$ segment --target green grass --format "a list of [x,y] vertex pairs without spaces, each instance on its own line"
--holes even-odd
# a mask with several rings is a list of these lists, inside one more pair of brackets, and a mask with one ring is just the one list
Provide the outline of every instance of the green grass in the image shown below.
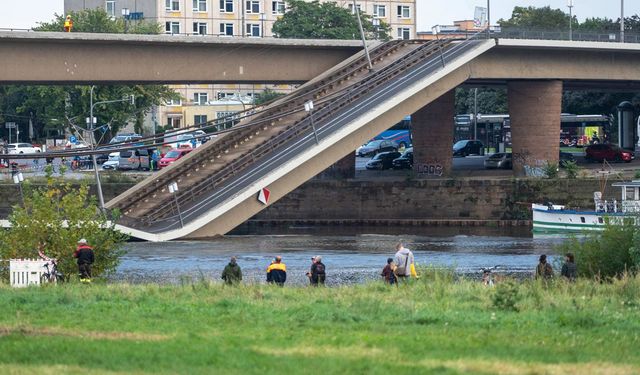
[[534,282],[504,283],[495,288],[487,288],[474,281],[454,281],[450,275],[427,275],[414,284],[397,288],[375,283],[367,285],[333,288],[305,288],[252,285],[235,288],[204,282],[178,286],[110,284],[72,285],[16,290],[0,285],[0,373],[146,373],[150,374],[179,373],[290,374],[295,373],[362,374],[366,373],[397,374],[591,373],[624,374],[640,373],[640,278],[629,278],[609,284],[583,280],[574,284],[556,283],[549,286]]

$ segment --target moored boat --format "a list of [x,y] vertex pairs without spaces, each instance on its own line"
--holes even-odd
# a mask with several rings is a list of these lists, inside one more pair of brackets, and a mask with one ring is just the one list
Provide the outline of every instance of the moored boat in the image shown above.
[[545,204],[532,204],[533,222],[533,232],[571,232],[596,231],[604,229],[606,223],[623,223],[625,218],[633,221],[640,212],[640,179],[628,182],[613,183],[612,186],[621,188],[621,199],[602,199],[602,192],[594,192],[594,210],[569,209],[562,205]]

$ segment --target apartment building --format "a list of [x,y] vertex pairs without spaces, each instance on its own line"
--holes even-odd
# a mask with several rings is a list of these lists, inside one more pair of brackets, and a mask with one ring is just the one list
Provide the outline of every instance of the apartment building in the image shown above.
[[[286,11],[286,0],[64,0],[64,12],[102,7],[113,17],[123,17],[130,23],[145,21],[157,22],[163,25],[166,34],[217,37],[243,37],[250,38],[273,37],[272,26]],[[172,85],[172,88],[181,94],[182,99],[158,108],[158,112],[150,116],[160,125],[169,125],[175,128],[192,125],[205,116],[210,117],[210,111],[204,109],[210,102],[233,101],[238,104],[250,103],[254,97],[266,88],[284,92],[292,91],[293,87],[286,85]],[[356,5],[361,11],[383,21],[391,27],[391,36],[400,39],[409,39],[416,38],[416,0],[357,0]],[[354,11],[353,0],[320,0],[335,2],[339,5]],[[203,114],[193,114],[198,112],[199,107]]]

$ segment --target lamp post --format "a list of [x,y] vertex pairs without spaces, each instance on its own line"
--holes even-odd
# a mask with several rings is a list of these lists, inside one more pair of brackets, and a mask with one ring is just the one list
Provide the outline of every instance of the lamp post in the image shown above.
[[375,39],[378,40],[379,36],[380,19],[376,18],[372,18],[372,23],[374,27],[374,31]]
[[572,16],[573,16],[572,12],[573,4],[573,0],[567,0],[567,6],[569,9],[569,13],[570,17],[569,22],[569,40],[572,41]]
[[473,140],[477,140],[477,119],[478,115],[477,102],[477,91],[478,91],[477,87],[475,88],[474,89],[474,127]]
[[445,66],[445,61],[443,56],[442,47],[439,42],[439,36],[440,26],[438,25],[436,25],[432,27],[432,34],[436,36],[436,39],[438,43],[438,45],[440,56],[441,62],[443,69]]
[[13,180],[14,184],[18,185],[20,193],[21,199],[23,205],[24,207],[24,198],[22,186],[22,181],[23,183],[24,179],[22,172],[19,172],[13,175]]
[[357,17],[358,25],[363,43],[363,45],[367,59],[368,63],[368,69],[371,70],[373,69],[371,60],[363,28],[360,13],[360,11],[356,3],[356,0],[353,0],[353,7]]
[[99,104],[104,104],[128,101],[130,101],[130,104],[135,104],[135,99],[133,95],[128,98],[95,102],[93,102],[93,98],[95,86],[91,86],[90,93],[90,116],[87,120],[88,126],[88,130],[91,136],[90,145],[92,152],[92,159],[94,170],[94,174],[96,181],[96,186],[98,193],[99,202],[101,211],[104,211],[104,199],[99,175],[99,171],[95,151],[96,145],[94,132],[95,128],[96,119],[93,114],[94,112],[94,107]]
[[624,12],[624,0],[621,0],[621,8],[620,27],[620,35],[621,43],[624,43],[625,41],[625,37]]
[[490,15],[490,0],[487,0],[487,36],[490,37],[491,20]]
[[177,198],[178,186],[176,182],[173,182],[168,185],[169,192],[174,196],[174,199],[178,213],[179,218],[181,226],[182,227],[184,227],[184,224],[180,209],[179,203]]
[[128,30],[128,20],[130,16],[130,12],[129,8],[122,8],[122,10],[121,10],[124,21],[124,33],[126,34]]
[[310,101],[305,102],[304,107],[306,112],[309,112],[311,124],[316,142],[316,144],[319,144],[319,139],[316,130],[314,122],[313,113],[314,105],[312,100],[308,100]]

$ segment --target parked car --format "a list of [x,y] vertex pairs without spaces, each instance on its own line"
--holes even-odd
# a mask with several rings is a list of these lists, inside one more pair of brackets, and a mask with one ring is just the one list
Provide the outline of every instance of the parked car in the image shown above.
[[29,143],[11,143],[6,146],[8,155],[9,154],[16,154],[33,153],[37,153],[42,152],[40,148],[36,147]]
[[361,147],[357,149],[356,154],[361,157],[372,156],[382,152],[397,151],[399,147],[395,141],[387,140],[374,140]]
[[395,159],[392,161],[392,165],[393,169],[411,169],[413,166],[413,148],[407,148],[402,154],[399,158]]
[[150,170],[150,162],[151,160],[149,150],[145,149],[138,149],[134,150],[121,151],[119,154],[119,161],[118,170],[131,170],[135,169],[140,170]]
[[512,153],[496,153],[484,160],[484,164],[485,168],[490,169],[512,169]]
[[373,157],[370,161],[366,163],[365,167],[370,170],[375,169],[381,170],[388,169],[392,168],[393,164],[393,160],[398,158],[402,155],[399,152],[395,151],[389,152],[383,152],[379,153]]
[[177,160],[183,157],[187,154],[193,150],[190,148],[181,148],[177,149],[172,149],[165,154],[159,161],[159,169],[166,167]]
[[588,146],[585,150],[585,159],[589,161],[602,161],[631,162],[635,157],[633,152],[629,150],[623,149],[615,145],[611,144],[595,144]]
[[113,170],[118,169],[120,154],[120,152],[113,152],[109,154],[108,159],[109,160],[105,161],[102,165],[102,168],[106,170]]
[[[112,148],[124,147],[133,145],[142,138],[142,135],[134,133],[123,133],[117,135],[110,140],[108,145],[105,145],[97,147],[98,150],[102,148]],[[103,163],[107,161],[110,153],[105,153],[96,155],[96,159],[98,163]],[[121,143],[125,141],[127,143]],[[111,146],[115,144],[118,145]]]
[[484,146],[482,142],[475,140],[462,140],[457,142],[453,146],[453,156],[460,156],[464,157],[471,154],[482,155],[484,154]]

